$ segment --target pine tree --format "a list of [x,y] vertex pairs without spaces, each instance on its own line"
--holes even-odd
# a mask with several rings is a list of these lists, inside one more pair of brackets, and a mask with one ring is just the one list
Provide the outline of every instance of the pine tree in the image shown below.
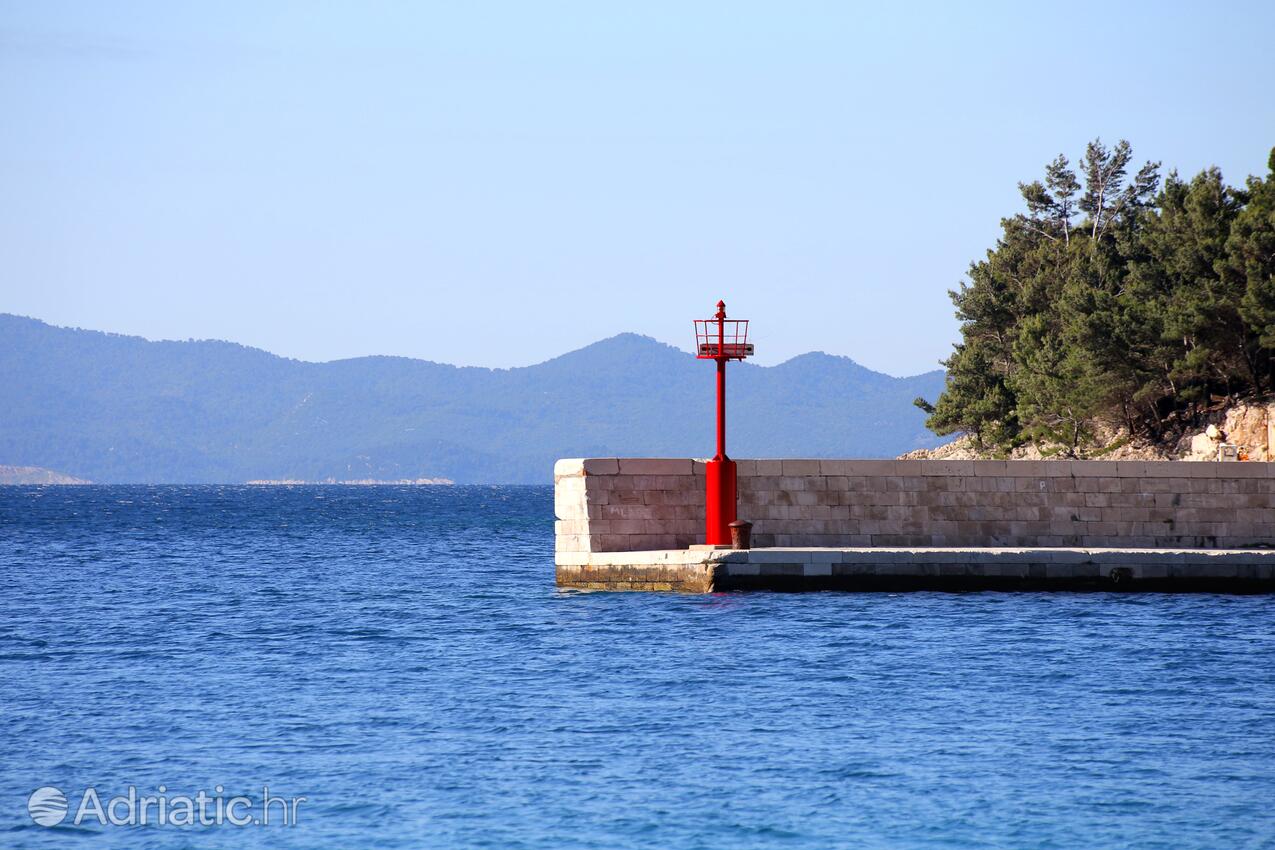
[[1206,401],[1215,392],[1226,394],[1254,384],[1253,356],[1256,342],[1239,313],[1244,291],[1242,282],[1229,283],[1220,277],[1214,267],[1223,259],[1230,227],[1241,207],[1243,197],[1225,185],[1218,169],[1207,169],[1187,183],[1171,173],[1156,201],[1157,210],[1146,216],[1138,237],[1145,253],[1131,265],[1153,293],[1164,322],[1163,338],[1174,350],[1169,389],[1182,402]]
[[1236,216],[1226,243],[1226,257],[1217,265],[1221,276],[1232,286],[1243,286],[1244,294],[1241,300],[1241,315],[1257,337],[1260,353],[1256,366],[1267,389],[1275,388],[1275,376],[1272,372],[1272,353],[1275,349],[1275,148],[1272,148],[1268,163],[1269,172],[1265,179],[1250,178],[1247,184],[1248,202],[1244,210]]
[[1079,455],[1095,449],[1100,423],[1119,424],[1129,432],[1165,436],[1195,418],[1214,398],[1275,390],[1275,149],[1266,179],[1251,178],[1243,191],[1226,185],[1218,169],[1208,169],[1188,181],[1172,173],[1159,190],[1158,163],[1147,162],[1130,179],[1131,147],[1123,140],[1110,150],[1098,139],[1088,145],[1077,175],[1062,155],[1046,166],[1044,179],[1019,185],[1026,211],[1002,220],[1002,235],[985,259],[970,265],[969,281],[950,294],[962,324],[962,340],[946,363],[949,382],[934,406],[918,399],[936,433],[968,432],[985,448],[1002,451],[1030,440],[1047,450]]

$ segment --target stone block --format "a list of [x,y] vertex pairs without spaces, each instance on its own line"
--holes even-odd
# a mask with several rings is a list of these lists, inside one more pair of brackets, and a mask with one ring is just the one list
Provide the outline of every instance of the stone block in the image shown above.
[[873,565],[873,575],[919,576],[931,574],[927,568],[928,565],[911,561],[901,561],[897,562],[879,563]]
[[927,485],[932,483],[941,489],[950,492],[968,492],[968,483],[973,480],[973,476],[948,476],[940,477],[934,476],[926,479]]
[[867,492],[869,489],[869,482],[875,480],[861,475],[849,475],[845,477],[846,485],[847,492]]
[[[688,487],[683,489],[669,490],[652,490],[642,493],[643,503],[647,505],[658,506],[683,506],[687,507],[698,506],[702,507],[705,499],[705,491]],[[741,503],[748,494],[741,491]]]
[[619,460],[616,458],[590,458],[583,461],[583,474],[588,475],[615,475],[619,474]]
[[592,539],[589,535],[557,534],[555,537],[555,552],[576,551],[590,551],[590,547]]
[[903,481],[902,476],[892,475],[887,476],[881,476],[874,479],[874,488],[873,492],[891,494],[898,493],[903,491]]
[[608,519],[610,520],[592,520],[591,531],[595,534],[606,535],[610,534],[617,535],[625,535],[655,533],[661,533],[663,530],[659,521],[644,519]]
[[1117,461],[1117,477],[1124,479],[1135,479],[1142,480],[1148,478],[1148,463],[1155,463],[1157,462],[1135,461]]
[[780,483],[784,478],[780,475],[759,475],[750,481],[750,486],[757,491],[774,491],[782,489]]
[[779,476],[783,474],[782,464],[782,460],[776,459],[758,459],[756,462],[756,475],[761,476]]
[[849,478],[844,475],[834,475],[825,477],[827,490],[838,493],[842,493],[849,492]]
[[926,476],[937,476],[962,477],[974,475],[974,462],[966,460],[927,460],[922,465],[921,475]]
[[1038,464],[1037,469],[1039,470],[1036,477],[1051,478],[1055,478],[1072,477],[1072,462],[1059,460],[1051,461],[1028,461],[1024,463]]
[[1009,475],[993,479],[996,491],[1002,493],[1011,493],[1015,491],[1017,479]]
[[630,489],[640,494],[655,490],[677,490],[685,487],[689,489],[689,484],[693,479],[688,476],[645,474],[624,475],[620,480],[626,485],[626,489]]
[[805,564],[799,561],[790,561],[788,562],[762,562],[759,564],[761,576],[801,576],[804,571]]
[[569,458],[567,459],[560,459],[555,462],[553,472],[555,479],[563,477],[582,475],[585,460],[580,458]]
[[776,489],[784,492],[793,493],[807,490],[809,482],[813,479],[808,477],[791,475],[786,475],[776,479]]
[[1111,494],[1095,492],[1086,492],[1078,495],[1083,496],[1085,506],[1095,508],[1111,508]]
[[628,551],[635,547],[629,546],[629,535],[593,533],[588,539],[588,551],[599,552]]
[[[867,477],[883,475],[893,475],[898,474],[898,461],[892,460],[854,460],[849,462],[843,474],[850,476],[860,476]],[[932,461],[918,461],[918,463],[929,463]]]
[[579,520],[555,520],[555,535],[587,535],[589,532],[589,520],[577,519]]
[[669,459],[649,458],[620,458],[618,464],[620,473],[626,475],[668,476],[693,475],[692,462],[690,458]]
[[1048,476],[1050,461],[1007,461],[1006,466],[1006,475],[1017,478],[1043,478]]
[[1068,462],[1070,469],[1070,474],[1075,477],[1089,477],[1093,478],[1104,477],[1116,477],[1118,473],[1117,461],[1091,460],[1076,460]]
[[815,476],[820,474],[820,461],[816,459],[782,459],[782,473],[784,477],[799,476]]
[[587,485],[586,480],[583,476],[564,476],[555,480],[555,493],[566,493],[583,495],[589,489]]
[[1266,478],[1275,477],[1275,463],[1265,462],[1227,462],[1225,463],[1204,463],[1194,464],[1194,466],[1205,467],[1211,467],[1215,472],[1215,477],[1231,479]]
[[1195,479],[1204,478],[1213,478],[1218,477],[1220,464],[1209,462],[1191,462],[1183,461],[1180,473],[1183,477]]
[[1275,512],[1265,508],[1257,508],[1239,507],[1233,511],[1233,521],[1242,524],[1250,524],[1258,528],[1264,527],[1269,528],[1275,527]]
[[923,475],[922,471],[924,462],[918,459],[899,459],[894,461],[894,470],[893,475],[914,476],[918,477]]
[[1097,480],[1096,491],[1104,493],[1118,493],[1122,491],[1122,485],[1121,480],[1117,477],[1104,477]]
[[555,487],[554,502],[555,516],[559,519],[567,520],[574,519],[585,519],[587,515],[587,504],[583,489],[566,488],[559,485]]
[[[641,504],[635,505],[608,505],[599,506],[595,520],[603,521],[626,520],[646,520],[655,518],[654,507]],[[597,530],[605,530],[603,526],[598,525]]]
[[1144,477],[1120,477],[1121,493],[1126,494],[1132,494],[1146,492],[1146,486],[1149,480]]
[[1003,460],[981,460],[977,461],[973,461],[973,474],[977,477],[1003,477],[1008,475],[1008,462]]
[[862,560],[848,560],[840,563],[834,563],[832,566],[832,574],[838,576],[857,576],[874,575],[876,571],[877,565],[873,562]]
[[616,489],[623,489],[631,485],[631,478],[619,476],[584,476],[579,479],[590,493]]

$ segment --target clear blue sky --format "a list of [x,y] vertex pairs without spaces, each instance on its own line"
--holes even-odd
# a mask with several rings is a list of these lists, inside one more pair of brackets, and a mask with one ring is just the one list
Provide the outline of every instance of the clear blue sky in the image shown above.
[[63,324],[167,338],[225,338],[312,361],[382,352],[471,365],[530,364],[623,330],[691,347],[690,321],[725,296],[732,314],[753,319],[760,363],[773,363],[808,350],[825,350],[897,375],[932,369],[957,335],[946,292],[994,241],[1000,217],[1018,210],[1015,182],[1034,178],[1059,151],[1078,159],[1088,138],[1130,139],[1137,155],[1191,173],[1215,163],[1233,182],[1262,171],[1275,137],[1275,3],[809,3],[566,3],[62,2],[0,2],[0,309]]

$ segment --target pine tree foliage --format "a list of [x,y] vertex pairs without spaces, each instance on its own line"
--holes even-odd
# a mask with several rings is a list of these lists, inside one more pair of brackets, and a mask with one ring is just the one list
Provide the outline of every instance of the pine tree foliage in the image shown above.
[[1177,433],[1217,400],[1275,391],[1275,149],[1266,178],[1250,178],[1243,189],[1228,186],[1215,167],[1186,180],[1171,172],[1161,183],[1159,163],[1147,162],[1131,174],[1133,150],[1125,140],[1110,148],[1097,139],[1089,144],[1075,171],[1063,155],[1046,166],[1043,180],[1019,184],[1026,210],[1003,220],[998,244],[969,268],[968,280],[951,293],[963,336],[944,365],[949,369],[946,388],[934,404],[917,399],[936,434],[967,433],[986,451],[1005,451],[1028,442],[1072,457],[1100,450],[1100,436],[1122,428],[1127,434],[1161,438]]

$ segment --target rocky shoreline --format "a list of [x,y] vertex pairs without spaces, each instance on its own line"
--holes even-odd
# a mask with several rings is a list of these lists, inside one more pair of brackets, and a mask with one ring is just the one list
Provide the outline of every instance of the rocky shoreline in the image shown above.
[[[1241,461],[1275,461],[1275,398],[1229,405],[1212,412],[1201,423],[1177,437],[1160,442],[1121,434],[1111,428],[1103,447],[1090,450],[1080,456],[1084,459],[1116,460]],[[900,455],[899,459],[965,460],[1005,459],[1018,460],[1070,460],[1064,453],[1033,445],[1019,447],[1006,454],[997,454],[977,449],[972,438],[966,435],[932,449],[919,449]]]

